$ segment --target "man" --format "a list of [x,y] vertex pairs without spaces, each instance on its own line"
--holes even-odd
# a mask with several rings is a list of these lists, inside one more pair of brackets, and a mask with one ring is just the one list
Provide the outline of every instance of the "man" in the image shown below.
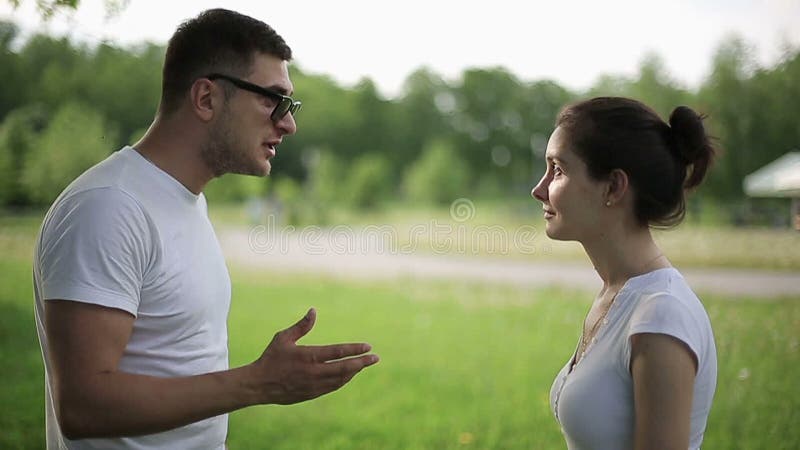
[[125,147],[83,174],[62,193],[47,213],[37,242],[34,269],[37,329],[46,366],[47,448],[224,449],[229,411],[257,404],[291,404],[324,395],[344,385],[363,368],[379,361],[366,343],[307,347],[294,344],[314,326],[315,310],[311,309],[298,323],[276,335],[258,360],[240,368],[228,369],[226,322],[230,299],[230,282],[221,251],[208,219],[203,187],[214,177],[227,173],[267,176],[271,160],[283,138],[296,132],[295,114],[301,104],[290,99],[293,89],[287,70],[292,51],[275,31],[264,23],[231,11],[216,9],[205,12],[181,25],[169,41],[164,65],[162,96],[156,118],[145,136],[132,147]]

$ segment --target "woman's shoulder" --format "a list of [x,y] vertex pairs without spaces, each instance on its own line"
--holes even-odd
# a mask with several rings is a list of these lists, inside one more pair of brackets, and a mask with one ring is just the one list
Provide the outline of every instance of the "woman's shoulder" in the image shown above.
[[630,304],[630,318],[628,322],[628,334],[647,333],[660,333],[672,335],[686,342],[697,352],[713,336],[710,320],[703,304],[677,269],[665,268],[652,272],[632,285],[632,300]]
[[631,306],[636,309],[652,303],[674,303],[676,307],[681,307],[691,310],[705,310],[701,301],[680,272],[674,266],[655,270],[633,278],[628,281],[625,288],[633,299]]

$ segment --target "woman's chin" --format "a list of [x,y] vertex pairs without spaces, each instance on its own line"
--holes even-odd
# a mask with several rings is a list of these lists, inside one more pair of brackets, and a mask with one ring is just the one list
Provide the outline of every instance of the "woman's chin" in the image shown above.
[[562,241],[574,240],[575,239],[566,235],[563,230],[553,224],[552,222],[548,222],[545,229],[545,233],[548,238],[553,240]]
[[545,226],[545,233],[547,237],[551,239],[558,240],[558,236],[557,229],[552,223],[548,221]]

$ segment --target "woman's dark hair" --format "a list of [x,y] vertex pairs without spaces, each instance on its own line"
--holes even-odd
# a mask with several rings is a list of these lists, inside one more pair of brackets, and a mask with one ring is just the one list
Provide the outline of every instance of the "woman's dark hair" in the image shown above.
[[714,158],[715,150],[704,128],[703,117],[684,105],[674,109],[667,124],[651,108],[636,100],[618,97],[599,97],[566,106],[558,115],[556,126],[565,130],[568,143],[588,167],[589,175],[596,180],[606,179],[614,169],[620,169],[626,173],[635,196],[634,215],[641,225],[667,227],[677,225],[685,215],[685,190],[699,186]]
[[168,43],[163,70],[161,109],[163,113],[169,113],[177,109],[183,97],[196,79],[216,72],[244,78],[252,68],[255,56],[259,53],[272,55],[288,62],[292,57],[291,49],[273,28],[261,21],[239,13],[224,9],[212,9],[203,12],[196,17],[183,22],[174,33]]

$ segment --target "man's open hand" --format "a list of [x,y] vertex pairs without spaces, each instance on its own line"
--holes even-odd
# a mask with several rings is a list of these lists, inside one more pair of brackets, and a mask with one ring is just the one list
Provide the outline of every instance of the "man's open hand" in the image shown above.
[[307,314],[294,325],[276,334],[260,358],[253,363],[257,378],[254,382],[259,399],[258,403],[281,404],[291,404],[309,400],[339,389],[364,368],[378,362],[378,356],[373,354],[363,355],[371,350],[371,345],[364,343],[354,343],[317,346],[300,346],[295,343],[310,331],[315,323],[316,313],[314,309],[310,309]]

